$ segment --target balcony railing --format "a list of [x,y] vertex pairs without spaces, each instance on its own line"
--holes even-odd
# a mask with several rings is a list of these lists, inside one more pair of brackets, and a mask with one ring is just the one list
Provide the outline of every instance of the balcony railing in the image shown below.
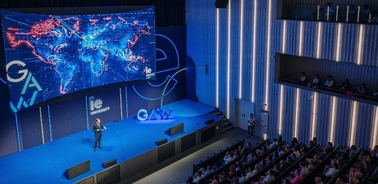
[[316,21],[344,22],[352,23],[371,24],[378,24],[378,14],[375,10],[375,7],[370,7],[367,5],[358,6],[350,5],[311,5],[289,4],[283,5],[282,6],[282,12],[281,17],[278,16],[279,19],[309,20]]

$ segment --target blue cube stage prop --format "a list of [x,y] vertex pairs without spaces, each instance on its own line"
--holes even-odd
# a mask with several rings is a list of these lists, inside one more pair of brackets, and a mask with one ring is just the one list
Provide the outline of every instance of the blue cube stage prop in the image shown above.
[[[93,146],[94,137],[92,129],[81,132],[35,147],[0,158],[0,183],[43,183],[47,181],[51,183],[86,183],[117,182],[121,181],[132,182],[132,177],[154,166],[201,144],[223,133],[222,123],[222,119],[209,113],[217,108],[205,104],[185,99],[161,107],[161,109],[168,109],[172,108],[171,118],[167,120],[154,120],[140,121],[134,116],[115,122],[107,124],[107,130],[103,131],[102,143],[103,149],[98,149],[94,153]],[[67,178],[67,170],[83,162],[90,163],[90,169],[70,179]],[[102,165],[111,159],[115,159],[117,163],[105,168]],[[179,131],[169,135],[166,132],[175,128],[178,125]],[[157,146],[156,141],[167,139],[167,143]],[[204,122],[214,119],[214,123],[208,125]]]

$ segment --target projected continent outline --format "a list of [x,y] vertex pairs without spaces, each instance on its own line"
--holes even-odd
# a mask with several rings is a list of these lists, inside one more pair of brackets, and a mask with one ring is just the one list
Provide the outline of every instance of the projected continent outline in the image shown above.
[[[16,60],[21,60],[26,63],[27,67],[41,85],[43,89],[40,99],[35,101],[43,101],[53,97],[87,88],[118,82],[134,80],[143,80],[152,75],[148,72],[155,71],[155,48],[154,27],[149,24],[154,23],[154,19],[148,9],[144,12],[130,13],[131,12],[105,15],[66,16],[48,15],[33,15],[32,18],[17,20],[17,15],[11,13],[3,15],[3,28],[5,28],[5,40],[9,45],[5,44],[7,63]],[[18,71],[8,70],[8,74],[16,76]],[[54,83],[50,84],[51,79]],[[27,50],[21,50],[27,47]]]

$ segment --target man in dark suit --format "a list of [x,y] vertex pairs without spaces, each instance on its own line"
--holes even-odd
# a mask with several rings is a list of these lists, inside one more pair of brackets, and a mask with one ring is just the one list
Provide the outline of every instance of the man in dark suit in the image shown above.
[[102,131],[104,128],[106,131],[106,127],[101,124],[101,120],[98,118],[96,118],[96,120],[95,125],[94,123],[92,130],[94,131],[95,137],[94,146],[94,150],[95,152],[97,147],[101,149],[102,149],[101,145]]

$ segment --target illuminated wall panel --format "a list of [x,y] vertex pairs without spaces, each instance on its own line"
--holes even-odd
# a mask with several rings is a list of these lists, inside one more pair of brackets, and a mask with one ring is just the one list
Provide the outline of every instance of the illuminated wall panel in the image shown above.
[[[349,136],[352,124],[349,123],[351,109],[353,109],[353,100],[335,97],[326,94],[315,93],[302,88],[298,94],[296,88],[274,83],[274,53],[281,53],[349,63],[360,63],[361,65],[378,66],[378,54],[377,50],[378,34],[378,25],[365,25],[361,37],[361,26],[357,24],[350,24],[326,22],[286,20],[276,20],[277,0],[231,1],[226,9],[216,9],[212,0],[201,1],[187,0],[188,50],[187,54],[195,61],[197,66],[209,65],[214,67],[214,72],[209,74],[202,80],[203,75],[198,75],[197,86],[197,94],[201,102],[216,106],[223,112],[229,111],[230,120],[234,122],[232,109],[234,105],[233,99],[239,98],[254,102],[257,110],[263,107],[263,102],[268,102],[269,116],[269,122],[268,137],[274,137],[279,133],[283,135],[284,139],[289,139],[293,136],[297,120],[298,130],[298,137],[304,142],[316,135],[322,144],[330,139],[343,146],[349,145]],[[357,126],[355,135],[366,134],[366,130],[373,127],[373,123],[377,121],[374,113],[376,106],[355,102],[357,108],[355,116],[357,122],[361,121],[365,122],[366,126]],[[374,129],[366,137],[354,137],[355,144],[370,147],[373,143],[371,137],[374,133]],[[357,69],[349,68],[340,68],[345,72],[356,73]],[[255,113],[258,124],[261,117],[258,110]],[[298,106],[300,112],[299,117],[295,112]],[[358,53],[358,44],[363,48]],[[210,86],[213,91],[204,90]],[[338,79],[337,84],[341,84],[342,79]],[[330,127],[332,122],[337,129]],[[367,68],[364,73],[372,72]],[[227,61],[230,61],[228,70]],[[228,53],[227,47],[231,47]],[[229,83],[229,90],[226,89]]]

